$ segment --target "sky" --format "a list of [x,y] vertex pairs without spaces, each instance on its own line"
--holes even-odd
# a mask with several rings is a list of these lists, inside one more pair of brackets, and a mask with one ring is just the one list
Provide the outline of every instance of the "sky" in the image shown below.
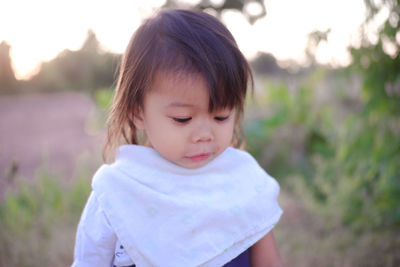
[[[11,46],[11,56],[15,73],[18,79],[27,79],[38,71],[41,62],[50,60],[65,49],[76,50],[80,48],[86,36],[88,29],[92,29],[105,50],[116,53],[123,53],[133,32],[140,24],[142,20],[152,14],[156,8],[162,5],[165,0],[146,0],[141,1],[117,0],[112,1],[94,0],[81,1],[77,0],[0,0],[0,43],[4,40]],[[292,60],[300,64],[306,63],[305,51],[308,33],[317,30],[326,31],[329,27],[331,31],[327,42],[321,44],[316,54],[318,62],[338,66],[345,66],[351,61],[347,50],[348,44],[355,45],[359,42],[358,29],[364,18],[365,11],[363,0],[265,0],[267,15],[252,25],[247,22],[241,13],[229,11],[223,14],[222,19],[234,36],[240,48],[249,60],[259,51],[271,53],[282,63]],[[188,2],[197,0],[182,0]]]

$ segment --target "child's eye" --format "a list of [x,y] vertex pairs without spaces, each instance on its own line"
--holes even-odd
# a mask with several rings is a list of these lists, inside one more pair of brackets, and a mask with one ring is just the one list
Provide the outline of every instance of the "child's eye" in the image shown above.
[[187,117],[189,118],[173,118],[173,120],[179,123],[185,123],[191,120],[191,117]]
[[228,119],[230,117],[228,116],[216,116],[214,119],[218,121],[224,121]]

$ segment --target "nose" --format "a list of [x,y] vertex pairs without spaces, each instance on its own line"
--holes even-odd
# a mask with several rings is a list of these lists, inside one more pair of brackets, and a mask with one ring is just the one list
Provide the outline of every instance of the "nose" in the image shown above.
[[206,123],[202,123],[196,127],[192,133],[192,140],[194,143],[201,142],[209,142],[213,140],[214,138],[212,127]]

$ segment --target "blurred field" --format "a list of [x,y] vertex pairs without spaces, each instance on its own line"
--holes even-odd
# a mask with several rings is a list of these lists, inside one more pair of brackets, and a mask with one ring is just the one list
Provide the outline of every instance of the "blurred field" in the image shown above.
[[[61,173],[64,179],[68,179],[74,175],[77,160],[85,154],[93,159],[100,159],[99,152],[102,146],[102,134],[90,128],[90,120],[95,113],[95,106],[92,100],[83,93],[65,92],[63,93],[50,93],[4,96],[0,98],[0,172],[2,176],[11,179],[18,177],[33,178],[38,168],[46,166],[46,171]],[[2,184],[0,194],[6,189],[7,180],[1,179]]]
[[72,261],[72,254],[77,223],[90,189],[90,181],[94,170],[101,162],[101,151],[104,135],[102,131],[96,128],[96,107],[92,99],[83,93],[71,92],[39,94],[0,96],[0,143],[1,147],[0,162],[1,177],[0,198],[0,266],[68,266]]

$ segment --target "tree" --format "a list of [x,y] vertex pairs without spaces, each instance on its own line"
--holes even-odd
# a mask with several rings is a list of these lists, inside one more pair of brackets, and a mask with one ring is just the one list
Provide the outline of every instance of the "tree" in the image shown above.
[[[400,115],[400,13],[400,0],[383,0],[379,1],[369,0],[364,0],[367,10],[367,15],[361,29],[361,46],[358,48],[354,47],[350,49],[353,59],[353,66],[364,78],[363,87],[367,105],[367,112],[382,112],[386,114]],[[368,32],[372,25],[376,22],[376,18],[386,12],[387,16],[377,33],[377,41],[373,42],[369,37]]]
[[279,66],[275,57],[271,54],[270,53],[258,52],[257,55],[250,63],[254,70],[259,74],[267,74],[272,75],[283,74],[287,73],[287,71],[279,67]]
[[[212,10],[216,12],[219,17],[224,10],[235,10],[239,11],[246,17],[248,21],[252,24],[259,19],[266,15],[266,10],[265,5],[263,0],[222,0],[221,3],[217,3],[218,1],[205,0],[201,0],[194,4],[190,4],[184,3],[179,0],[167,0],[163,7],[166,8],[176,8],[189,7],[202,10]],[[251,12],[251,6],[255,7],[254,9],[258,10],[258,12]]]
[[[316,174],[314,178],[314,190],[318,199],[325,205],[334,207],[342,222],[357,229],[359,233],[371,230],[383,230],[400,229],[400,59],[399,54],[400,43],[400,0],[383,0],[379,1],[365,0],[367,15],[361,29],[362,37],[360,47],[354,47],[350,49],[353,61],[348,70],[358,72],[363,80],[361,100],[363,104],[362,110],[353,114],[338,132],[331,145],[335,150],[333,157],[322,160],[316,165]],[[372,41],[367,33],[378,15],[382,16],[382,12],[387,12],[387,17],[378,29],[376,41]],[[387,241],[388,247],[385,249],[395,251],[399,249],[395,240],[400,235],[393,235],[393,239]],[[400,256],[396,260],[400,263]]]
[[100,52],[100,44],[93,30],[89,29],[87,33],[86,38],[83,45],[82,44],[81,51],[82,51],[94,54]]
[[4,41],[0,43],[0,88],[3,92],[3,90],[8,90],[13,89],[16,85],[16,80],[13,69],[12,68],[10,54],[10,47],[7,42]]
[[101,48],[94,32],[90,29],[82,46],[78,51],[64,50],[54,59],[48,62],[42,63],[39,73],[31,79],[31,86],[45,91],[78,90],[94,93],[98,89],[111,87],[115,80],[114,74],[121,55],[104,52]]
[[308,39],[305,53],[307,57],[311,64],[311,65],[315,65],[316,63],[316,59],[315,57],[317,49],[321,42],[326,42],[331,31],[330,27],[328,30],[322,31],[316,30],[308,34]]

